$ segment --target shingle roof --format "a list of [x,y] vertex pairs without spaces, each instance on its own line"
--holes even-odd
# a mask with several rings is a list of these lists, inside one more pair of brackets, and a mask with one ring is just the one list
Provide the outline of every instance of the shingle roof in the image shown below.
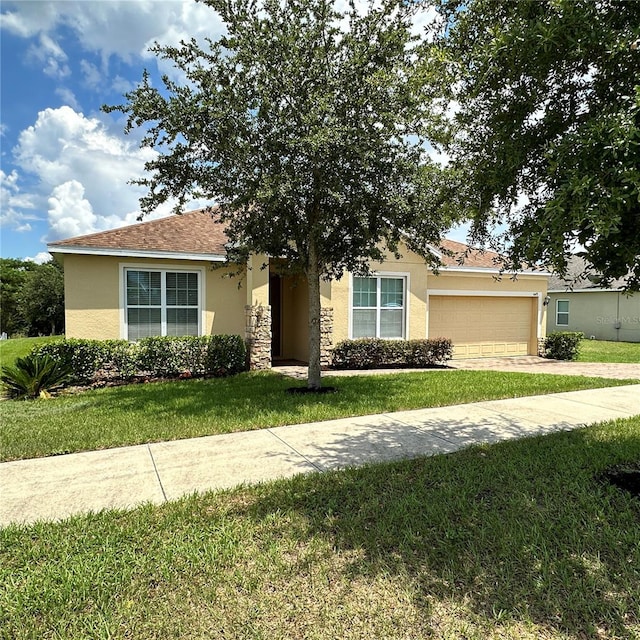
[[153,251],[192,254],[203,254],[222,255],[226,253],[225,245],[227,241],[225,226],[214,220],[208,210],[202,209],[127,226],[115,229],[67,239],[48,244],[50,249],[55,252],[56,248],[74,247],[74,248],[130,250],[135,251]]
[[[78,250],[86,249],[90,251],[108,250],[128,251],[165,252],[178,254],[226,256],[226,246],[228,239],[225,233],[225,225],[213,219],[209,210],[203,209],[163,218],[87,235],[74,237],[48,244],[51,252],[63,251],[67,248]],[[450,251],[452,255],[442,253],[440,256],[445,268],[474,268],[499,269],[499,254],[489,251],[470,250],[467,245],[446,238],[436,250],[443,249]],[[468,250],[462,265],[457,260]]]
[[[441,259],[445,267],[477,268],[500,269],[500,255],[491,251],[482,251],[474,249],[470,249],[466,244],[447,239],[444,239],[441,244],[442,248],[452,253],[453,255],[442,254]],[[462,265],[458,260],[464,257]],[[464,252],[468,252],[466,256]]]
[[586,261],[581,257],[573,254],[568,261],[567,275],[563,278],[557,274],[553,274],[549,279],[548,285],[548,289],[554,291],[568,291],[589,290],[600,291],[615,290],[623,288],[626,280],[622,278],[612,281],[609,287],[601,287],[599,280],[599,274],[589,270]]

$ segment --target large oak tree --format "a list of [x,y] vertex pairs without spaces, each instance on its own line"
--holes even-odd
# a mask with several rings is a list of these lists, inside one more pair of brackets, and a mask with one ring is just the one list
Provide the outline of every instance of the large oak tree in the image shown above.
[[439,8],[447,25],[426,55],[444,64],[443,89],[454,102],[456,131],[450,147],[452,166],[461,171],[460,196],[466,203],[466,213],[474,220],[473,238],[486,241],[495,229],[506,228],[503,247],[513,267],[540,261],[564,273],[570,251],[581,251],[591,268],[609,280],[626,276],[629,289],[640,287],[640,2],[619,0],[441,0]]
[[451,204],[441,172],[430,163],[426,145],[432,120],[431,103],[416,55],[425,35],[413,35],[425,9],[421,2],[384,1],[360,6],[350,2],[342,13],[329,0],[206,0],[206,4],[222,18],[227,35],[204,45],[192,40],[177,47],[156,45],[151,49],[157,56],[170,61],[184,77],[183,83],[164,77],[161,86],[155,86],[146,72],[139,87],[126,95],[126,103],[106,110],[120,110],[128,116],[127,129],[144,128],[143,145],[160,151],[158,156],[147,164],[148,175],[139,182],[149,188],[141,203],[145,212],[170,199],[177,198],[177,213],[191,198],[208,198],[221,205],[217,214],[226,224],[235,260],[242,250],[284,259],[289,270],[304,274],[308,281],[309,309],[309,388],[320,388],[320,280],[341,277],[345,271],[367,272],[369,262],[381,260],[386,249],[397,253],[401,241],[433,263],[436,259],[426,246],[437,242],[450,221]]

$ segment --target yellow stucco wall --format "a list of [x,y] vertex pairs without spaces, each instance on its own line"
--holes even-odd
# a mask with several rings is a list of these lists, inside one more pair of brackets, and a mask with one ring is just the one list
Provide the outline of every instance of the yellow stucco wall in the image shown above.
[[[64,258],[66,307],[66,336],[105,339],[124,337],[121,282],[124,267],[201,270],[204,290],[203,333],[227,333],[244,335],[245,324],[244,305],[269,305],[269,268],[261,268],[270,261],[264,256],[254,256],[240,284],[237,277],[229,277],[226,269],[213,269],[208,262],[177,260],[141,259],[66,254]],[[432,273],[419,256],[408,252],[401,260],[389,259],[374,267],[378,273],[404,275],[408,278],[407,305],[407,339],[426,338],[428,323],[428,294],[438,291],[465,292],[525,293],[531,296],[531,353],[535,353],[540,315],[543,324],[540,333],[544,336],[545,310],[540,303],[546,293],[546,276],[521,275],[514,281],[507,277],[497,282],[493,273],[441,271],[438,275]],[[282,357],[306,360],[308,353],[308,297],[306,279],[288,276],[283,279],[282,304]],[[351,305],[351,277],[346,273],[340,280],[321,284],[321,306],[333,308],[334,344],[349,337],[349,312]]]
[[[212,270],[209,263],[183,260],[129,259],[107,256],[91,256],[67,254],[64,258],[65,282],[65,306],[66,336],[76,338],[113,339],[124,337],[123,317],[121,311],[121,275],[124,267],[133,267],[167,269],[201,269],[204,279],[204,306],[203,333],[219,333],[244,334],[244,307],[247,302],[246,280],[238,289],[238,279],[225,277],[229,270],[223,269]],[[264,283],[258,281],[258,296],[268,289],[268,275],[265,289]]]
[[96,256],[65,255],[63,260],[65,276],[65,333],[68,338],[116,339],[121,337],[120,326],[119,293],[118,259]]
[[[591,335],[600,340],[640,342],[640,294],[636,293],[632,297],[620,292],[594,291],[575,291],[566,293],[549,293],[551,300],[548,308],[547,325],[547,333],[558,331],[582,331],[588,339]],[[569,300],[569,325],[556,325],[556,300]]]
[[[408,330],[407,339],[420,339],[426,337],[428,322],[427,293],[437,290],[469,292],[470,291],[494,292],[500,294],[515,292],[537,294],[534,302],[532,294],[532,321],[531,352],[535,353],[537,349],[539,301],[545,298],[547,287],[547,277],[539,275],[519,275],[515,281],[506,276],[500,280],[495,279],[495,273],[479,272],[458,272],[441,270],[438,275],[433,274],[420,257],[408,252],[399,260],[388,260],[374,267],[377,273],[408,275],[408,293],[407,298]],[[334,344],[349,337],[349,328],[350,288],[351,278],[346,273],[342,279],[331,283],[331,305],[334,310]],[[544,336],[545,317],[543,307],[540,329]]]
[[267,306],[269,303],[269,259],[264,255],[252,255],[249,260],[248,267],[245,278],[244,287],[246,298],[245,304],[255,306]]

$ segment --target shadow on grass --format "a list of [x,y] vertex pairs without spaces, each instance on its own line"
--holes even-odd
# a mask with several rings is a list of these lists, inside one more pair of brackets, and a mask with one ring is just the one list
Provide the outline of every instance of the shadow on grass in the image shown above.
[[[336,388],[337,393],[325,394],[287,394],[287,389],[304,384],[273,373],[253,373],[215,379],[164,382],[117,387],[77,397],[80,401],[84,396],[96,410],[116,408],[118,412],[149,412],[159,416],[179,413],[182,418],[197,417],[206,419],[208,414],[223,422],[230,416],[237,424],[245,421],[251,425],[260,414],[283,414],[284,422],[264,422],[265,427],[283,424],[293,416],[325,420],[326,409],[334,409],[341,416],[393,411],[420,406],[440,406],[503,397],[511,397],[603,386],[603,380],[577,377],[567,379],[556,376],[497,372],[443,370],[439,372],[404,374],[381,376],[325,377],[322,384]],[[614,381],[617,386],[624,381]]]
[[[274,512],[291,511],[301,516],[306,528],[296,533],[303,539],[319,535],[329,540],[333,548],[354,559],[346,570],[354,578],[364,575],[408,575],[413,580],[415,603],[427,617],[432,600],[457,601],[490,625],[497,620],[537,624],[542,628],[578,637],[631,637],[640,622],[640,500],[598,480],[598,475],[609,465],[640,458],[640,418],[633,429],[622,429],[623,420],[595,430],[581,430],[467,449],[456,454],[302,477],[259,488],[259,498],[240,513],[260,522]],[[362,440],[363,449],[393,447],[393,437],[385,429]],[[337,447],[331,454],[331,463],[340,464],[349,460]]]

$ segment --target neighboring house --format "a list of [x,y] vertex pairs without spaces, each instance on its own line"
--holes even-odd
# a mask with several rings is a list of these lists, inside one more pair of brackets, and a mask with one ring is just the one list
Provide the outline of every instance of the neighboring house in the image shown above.
[[[65,265],[66,336],[102,339],[122,338],[134,340],[147,336],[223,333],[241,334],[249,339],[253,367],[266,367],[279,358],[306,361],[308,352],[308,305],[306,281],[300,276],[278,275],[278,259],[252,255],[241,279],[230,277],[231,269],[222,265],[226,256],[224,227],[203,210],[184,214],[52,243],[48,250]],[[544,337],[547,273],[523,272],[514,277],[500,277],[494,262],[495,254],[472,252],[461,267],[455,257],[442,255],[444,265],[436,276],[420,257],[408,251],[399,261],[394,258],[375,266],[374,276],[365,278],[345,274],[339,281],[323,282],[321,289],[323,354],[326,365],[328,349],[343,339],[366,337],[413,339],[432,337],[450,337],[455,344],[454,357],[471,357],[537,354],[539,340]],[[468,247],[459,243],[444,240],[443,247],[459,255]]]
[[622,291],[623,280],[614,281],[609,287],[600,287],[598,275],[587,275],[584,259],[574,255],[570,261],[567,275],[565,279],[554,275],[549,278],[549,302],[547,314],[547,333],[558,331],[581,331],[588,338],[617,341],[640,342],[640,294],[628,295]]

